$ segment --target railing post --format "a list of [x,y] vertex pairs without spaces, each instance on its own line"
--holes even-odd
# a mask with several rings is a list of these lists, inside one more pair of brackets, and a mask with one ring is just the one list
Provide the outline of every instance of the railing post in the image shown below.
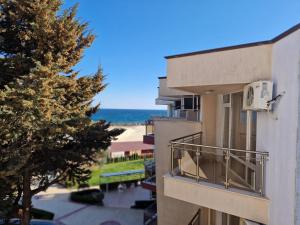
[[171,164],[170,172],[171,176],[174,176],[173,170],[174,168],[174,164],[173,166],[174,160],[174,148],[172,142],[171,144],[171,162],[170,166]]
[[265,168],[265,155],[262,154],[260,157],[261,174],[261,179],[260,192],[261,196],[264,196],[265,192],[264,194],[265,186],[264,176]]
[[201,221],[201,212],[199,208],[198,213],[198,225],[200,225]]
[[199,172],[199,155],[200,157],[199,147],[197,147],[196,156],[196,179],[198,183],[200,179]]
[[[183,146],[183,150],[180,149],[179,151],[180,151],[179,167],[179,169],[180,175],[184,175],[184,172],[182,170],[182,158],[186,151],[185,146],[186,148],[185,143]],[[185,140],[185,138],[183,138],[182,140],[183,144]]]
[[226,164],[225,169],[225,188],[228,189],[229,187],[228,177],[229,171],[229,164],[230,154],[230,150],[227,149],[225,155]]

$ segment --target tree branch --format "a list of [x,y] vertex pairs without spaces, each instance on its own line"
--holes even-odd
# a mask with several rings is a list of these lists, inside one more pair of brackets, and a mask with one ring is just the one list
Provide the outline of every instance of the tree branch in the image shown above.
[[[56,178],[50,182],[47,182],[47,183],[43,185],[38,187],[38,188],[31,190],[31,196],[32,196],[42,191],[46,191],[48,187],[49,187],[54,184],[58,183],[59,181],[63,180],[68,176],[65,173],[67,172],[64,173]],[[64,174],[66,175],[63,175]]]

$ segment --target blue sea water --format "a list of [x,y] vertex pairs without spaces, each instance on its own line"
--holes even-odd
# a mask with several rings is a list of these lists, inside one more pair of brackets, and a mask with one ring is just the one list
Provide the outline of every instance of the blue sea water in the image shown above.
[[147,120],[154,116],[166,116],[168,111],[164,110],[152,110],[132,109],[101,109],[93,115],[91,119],[95,121],[103,119],[114,124],[129,124],[127,125],[134,124],[142,124]]

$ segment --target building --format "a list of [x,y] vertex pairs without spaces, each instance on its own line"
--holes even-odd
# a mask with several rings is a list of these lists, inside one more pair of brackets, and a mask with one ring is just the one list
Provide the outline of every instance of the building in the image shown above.
[[154,127],[153,120],[148,120],[146,121],[145,122],[145,135],[143,135],[143,143],[148,144],[154,145]]
[[148,157],[152,157],[153,155],[153,148],[154,148],[152,144],[148,144],[144,143],[141,141],[130,141],[128,142],[112,142],[112,143],[108,150],[108,157],[110,158],[127,157],[135,155]]
[[209,225],[241,225],[245,224],[292,225],[300,224],[300,131],[300,23],[271,40],[177,55],[167,56],[167,77],[159,77],[159,96],[155,103],[168,105],[168,117],[154,119],[155,137],[156,178],[158,225],[175,225],[194,224]]

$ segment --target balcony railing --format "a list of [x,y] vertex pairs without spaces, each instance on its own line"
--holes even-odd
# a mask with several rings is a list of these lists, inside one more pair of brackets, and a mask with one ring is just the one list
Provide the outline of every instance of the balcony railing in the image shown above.
[[202,142],[202,132],[183,137],[170,141],[171,151],[171,174],[187,177],[194,179],[197,181],[206,181],[212,183],[223,185],[227,188],[233,187],[258,193],[264,197],[265,183],[265,164],[268,158],[268,152],[245,150],[203,145]]
[[200,116],[199,111],[191,110],[186,110],[176,109],[178,110],[173,110],[172,117],[175,118],[184,119],[190,121],[198,121],[200,120]]
[[200,221],[201,217],[200,218],[201,214],[201,210],[199,209],[196,213],[192,219],[189,223],[188,225],[200,225],[201,223],[201,219]]
[[153,203],[144,210],[144,225],[152,225],[157,224],[157,207],[156,203]]

